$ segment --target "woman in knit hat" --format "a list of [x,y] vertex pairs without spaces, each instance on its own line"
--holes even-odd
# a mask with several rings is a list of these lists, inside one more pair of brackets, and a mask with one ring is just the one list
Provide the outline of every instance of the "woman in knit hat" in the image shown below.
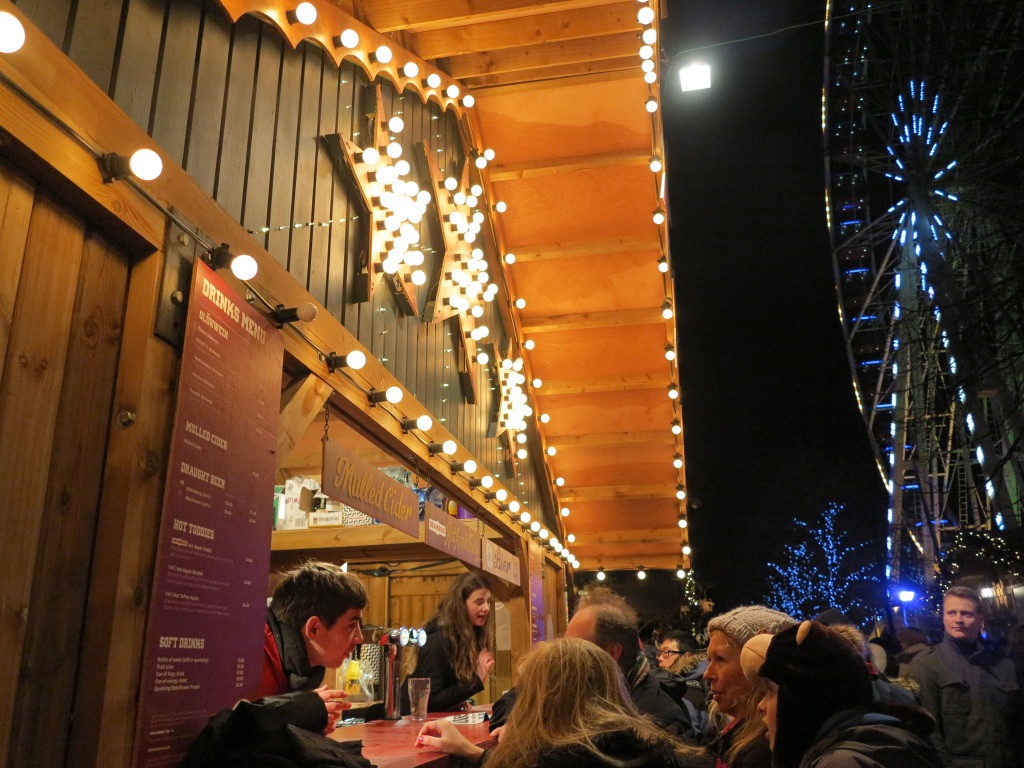
[[796,623],[791,617],[784,613],[759,605],[737,608],[712,619],[708,624],[710,639],[707,651],[708,663],[704,676],[712,695],[713,705],[708,709],[713,719],[717,713],[732,718],[719,733],[712,747],[718,757],[717,768],[768,768],[772,763],[764,726],[756,712],[757,702],[762,694],[758,686],[745,678],[740,662],[740,653],[746,641],[759,633],[774,634]]
[[870,674],[866,665],[846,638],[817,622],[805,621],[772,637],[765,635],[754,636],[745,645],[740,658],[745,675],[754,684],[762,683],[766,691],[757,708],[766,728],[775,768],[943,768],[939,755],[925,738],[935,723],[921,707],[874,703]]

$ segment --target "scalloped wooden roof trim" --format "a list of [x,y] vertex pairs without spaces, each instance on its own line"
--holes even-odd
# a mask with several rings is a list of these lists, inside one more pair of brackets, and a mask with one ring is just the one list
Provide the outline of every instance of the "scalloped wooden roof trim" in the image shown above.
[[[297,0],[288,2],[260,0],[218,0],[233,22],[250,13],[273,24],[295,50],[304,39],[319,45],[338,67],[346,58],[359,65],[372,81],[381,76],[391,82],[400,92],[414,91],[424,104],[431,100],[445,110],[453,110],[461,121],[467,111],[460,99],[470,93],[464,84],[398,45],[394,41],[334,6],[323,2],[313,2],[318,12],[317,20],[312,25],[292,24],[288,19],[288,13],[298,4]],[[359,44],[355,49],[335,48],[334,39],[349,27],[359,34]],[[374,60],[373,52],[381,45],[387,45],[395,54],[390,63],[384,65]],[[410,60],[419,66],[419,75],[411,78],[402,74],[401,67]],[[427,74],[437,73],[441,79],[440,87],[432,88],[425,85]],[[445,90],[450,84],[459,87],[460,97],[453,98],[446,95]]]

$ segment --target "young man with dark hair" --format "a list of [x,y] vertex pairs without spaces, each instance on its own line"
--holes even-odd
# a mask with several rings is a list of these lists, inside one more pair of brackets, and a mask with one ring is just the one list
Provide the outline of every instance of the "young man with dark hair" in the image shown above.
[[267,611],[264,640],[264,660],[260,692],[261,697],[315,689],[322,683],[326,668],[338,668],[356,644],[362,643],[361,615],[368,599],[366,590],[357,577],[344,571],[339,566],[326,562],[308,561],[286,573],[276,588]]
[[920,686],[919,696],[921,703],[937,719],[937,730],[933,738],[948,768],[970,765],[982,768],[1009,768],[1013,761],[1014,746],[1020,737],[1020,723],[1009,723],[1018,692],[1013,663],[1003,658],[981,638],[983,627],[983,605],[980,595],[972,589],[956,586],[949,589],[944,596],[942,614],[945,636],[941,643],[920,653],[910,663],[909,674]]

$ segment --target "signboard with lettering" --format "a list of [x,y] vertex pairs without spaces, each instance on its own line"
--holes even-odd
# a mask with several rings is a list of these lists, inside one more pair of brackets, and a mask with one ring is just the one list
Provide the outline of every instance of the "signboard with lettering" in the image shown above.
[[481,567],[481,536],[474,527],[476,523],[453,517],[432,504],[426,504],[424,508],[425,532],[425,543],[468,564]]
[[193,739],[213,713],[258,693],[261,668],[266,585],[269,568],[276,443],[283,348],[281,336],[264,316],[245,302],[198,258],[194,267],[155,568],[146,635],[134,766],[152,768],[179,765]]
[[415,492],[392,479],[339,444],[324,440],[322,493],[418,539],[419,535],[419,499]]
[[521,584],[520,564],[518,558],[501,547],[487,539],[482,539],[482,570],[495,575],[517,586]]
[[532,641],[534,645],[546,639],[545,628],[545,620],[543,579],[544,555],[541,545],[531,539],[527,543],[528,551],[529,587],[528,591],[530,604],[531,628]]

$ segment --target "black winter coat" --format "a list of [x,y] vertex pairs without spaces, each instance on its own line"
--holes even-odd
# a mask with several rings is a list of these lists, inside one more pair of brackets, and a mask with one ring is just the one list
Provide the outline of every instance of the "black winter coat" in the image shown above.
[[[464,702],[471,696],[483,690],[484,684],[475,673],[471,682],[463,683],[456,676],[448,652],[444,626],[440,626],[435,619],[431,619],[426,626],[427,639],[425,645],[419,649],[417,663],[410,677],[426,677],[431,679],[431,690],[428,705],[428,712],[448,712],[460,710]],[[408,690],[406,685],[402,685],[402,711],[407,714],[409,710]]]

